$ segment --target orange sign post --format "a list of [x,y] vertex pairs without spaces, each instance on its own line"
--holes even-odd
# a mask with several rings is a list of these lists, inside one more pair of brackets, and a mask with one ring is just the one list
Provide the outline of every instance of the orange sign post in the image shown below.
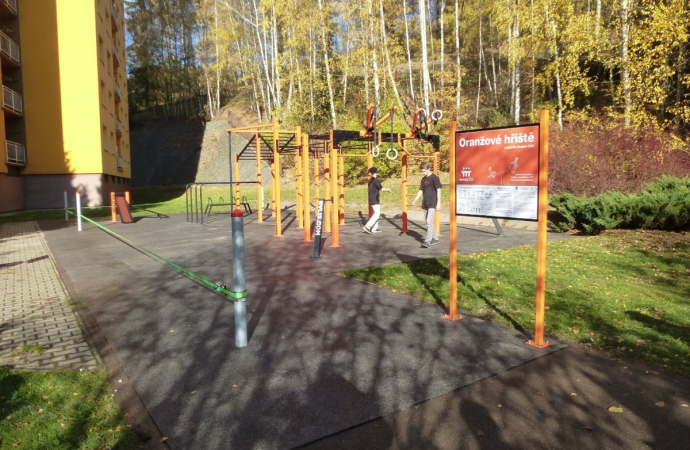
[[544,340],[544,321],[545,299],[546,269],[547,238],[546,240],[547,226],[548,190],[548,142],[549,110],[541,110],[540,115],[540,136],[539,157],[540,161],[539,174],[539,204],[537,258],[537,275],[535,317],[535,335],[534,340],[528,340],[525,344],[540,348],[545,348],[551,345],[549,342]]
[[449,154],[450,160],[450,194],[449,205],[450,227],[449,233],[450,243],[449,265],[450,277],[450,284],[449,313],[443,316],[444,319],[455,321],[464,319],[465,318],[457,314],[457,216],[450,208],[455,208],[456,200],[456,141],[455,137],[457,125],[456,121],[451,121],[449,133],[451,137],[450,142],[450,150]]
[[537,256],[537,272],[534,338],[525,343],[538,348],[550,347],[550,343],[544,340],[544,323],[546,270],[548,190],[548,138],[549,110],[541,110],[540,123],[522,126],[457,132],[455,122],[450,123],[450,179],[451,183],[450,206],[456,210],[450,214],[450,303],[449,314],[443,317],[450,320],[463,319],[456,313],[457,297],[457,215],[538,221]]

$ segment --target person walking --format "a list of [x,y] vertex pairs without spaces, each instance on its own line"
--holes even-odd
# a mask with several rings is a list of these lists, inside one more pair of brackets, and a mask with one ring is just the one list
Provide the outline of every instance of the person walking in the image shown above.
[[365,232],[371,234],[381,232],[378,228],[378,222],[380,215],[380,191],[386,191],[391,193],[391,190],[382,186],[380,181],[377,176],[377,167],[369,167],[368,172],[371,176],[368,185],[368,200],[371,207],[372,207],[373,213],[369,221],[365,224],[363,228]]
[[441,209],[441,191],[442,185],[438,176],[433,174],[430,163],[424,162],[420,166],[423,176],[420,185],[420,189],[412,202],[413,206],[421,196],[422,198],[422,209],[426,212],[425,216],[427,227],[426,236],[422,246],[427,248],[439,242],[438,237],[434,223],[436,214]]

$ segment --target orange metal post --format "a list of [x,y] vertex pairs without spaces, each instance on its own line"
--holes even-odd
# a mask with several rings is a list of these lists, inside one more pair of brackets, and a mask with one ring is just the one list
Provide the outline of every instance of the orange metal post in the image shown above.
[[127,204],[131,206],[131,202],[130,193],[129,191],[125,191],[125,199],[127,203]]
[[113,222],[117,222],[117,212],[115,197],[115,192],[111,192],[110,196],[111,204],[111,221]]
[[324,217],[324,228],[325,232],[331,232],[331,205],[332,201],[331,188],[331,157],[330,153],[324,152],[324,189],[325,193],[324,198],[325,198]]
[[331,247],[334,248],[341,247],[339,243],[339,224],[338,215],[339,215],[337,198],[338,196],[338,179],[337,175],[338,171],[338,157],[336,148],[331,148],[331,170],[332,174],[331,179],[331,187],[333,207],[332,210],[332,232]]
[[343,225],[345,224],[345,206],[344,175],[344,159],[342,155],[338,159],[338,165],[339,187],[339,214],[340,224]]
[[257,200],[258,205],[257,210],[258,218],[258,222],[261,223],[263,222],[263,208],[264,208],[262,195],[263,191],[261,176],[262,175],[261,168],[261,146],[259,137],[257,132],[255,135],[256,148],[257,146],[256,155],[257,183]]
[[529,340],[526,344],[540,348],[545,348],[551,346],[549,342],[544,340],[544,322],[545,300],[546,268],[547,238],[548,181],[548,164],[549,110],[541,110],[540,114],[539,171],[538,196],[538,231],[537,254],[537,272],[535,318],[535,336],[534,340]]
[[408,225],[407,221],[408,211],[408,168],[407,169],[408,159],[407,154],[403,146],[403,150],[401,158],[401,162],[402,194],[401,192],[402,200],[402,232],[407,234],[408,230]]
[[304,135],[302,146],[303,179],[304,205],[304,241],[310,243],[311,239],[310,201],[309,176],[310,176],[309,169],[309,135]]
[[449,234],[450,244],[449,262],[450,278],[449,283],[450,287],[449,308],[449,314],[443,316],[444,319],[455,321],[465,319],[457,313],[457,232],[456,199],[456,183],[457,179],[456,172],[456,129],[457,125],[456,121],[451,121],[449,133],[450,147],[449,158],[450,156],[450,181],[449,185],[450,193],[450,199],[448,207],[450,218],[450,230]]
[[275,169],[275,178],[276,182],[275,193],[276,215],[276,236],[282,236],[282,214],[280,184],[280,158],[279,151],[278,121],[277,117],[274,117],[273,122],[273,149]]

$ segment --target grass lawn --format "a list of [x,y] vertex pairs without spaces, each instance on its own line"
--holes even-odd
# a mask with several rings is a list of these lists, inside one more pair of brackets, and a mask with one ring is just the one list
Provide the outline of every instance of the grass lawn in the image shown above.
[[0,367],[0,449],[116,449],[120,450],[137,449],[148,436],[138,436],[126,427],[123,414],[117,401],[112,395],[112,388],[103,369],[93,372],[67,371],[45,372],[15,371]]
[[[594,345],[617,357],[635,358],[676,371],[690,378],[690,232],[676,233],[651,231],[613,230],[601,235],[549,243],[547,256],[546,313],[546,334],[557,339]],[[534,330],[534,303],[536,284],[536,245],[458,256],[458,311],[531,332]],[[435,258],[425,260],[366,269],[344,271],[345,275],[375,283],[397,292],[405,292],[430,302],[449,304],[449,258]]]

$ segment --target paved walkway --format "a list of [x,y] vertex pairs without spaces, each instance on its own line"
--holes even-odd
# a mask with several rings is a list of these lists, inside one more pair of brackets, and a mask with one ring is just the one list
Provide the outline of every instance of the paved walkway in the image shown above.
[[97,367],[97,360],[86,342],[78,321],[71,307],[69,296],[58,274],[42,233],[34,221],[0,225],[0,289],[3,299],[0,305],[0,364],[19,369],[48,370],[55,369],[82,369],[91,370]]

